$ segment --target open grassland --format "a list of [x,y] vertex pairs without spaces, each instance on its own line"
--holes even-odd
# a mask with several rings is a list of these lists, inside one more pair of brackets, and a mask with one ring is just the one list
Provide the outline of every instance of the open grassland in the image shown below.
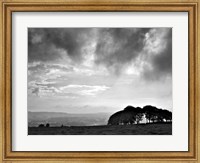
[[75,126],[67,127],[69,126],[59,127],[29,127],[28,130],[28,135],[171,135],[172,133],[172,124],[170,123],[164,123],[160,124],[147,124],[127,125],[114,125],[94,126]]

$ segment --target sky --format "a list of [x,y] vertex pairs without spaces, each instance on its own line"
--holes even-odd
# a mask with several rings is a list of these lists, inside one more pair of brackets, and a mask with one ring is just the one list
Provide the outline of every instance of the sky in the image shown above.
[[77,113],[94,113],[105,112],[112,113],[123,109],[129,105],[142,107],[146,105],[151,105],[172,111],[172,28],[28,28],[28,111],[38,111]]

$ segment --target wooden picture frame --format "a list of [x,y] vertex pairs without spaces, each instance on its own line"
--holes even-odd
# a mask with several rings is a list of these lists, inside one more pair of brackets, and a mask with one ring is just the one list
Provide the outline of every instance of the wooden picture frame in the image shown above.
[[[0,60],[1,65],[0,74],[1,74],[0,81],[1,94],[0,99],[1,116],[0,137],[0,162],[48,162],[95,162],[99,161],[106,162],[161,162],[200,162],[200,115],[199,108],[200,106],[199,101],[200,63],[199,65],[200,57],[199,49],[200,35],[200,8],[199,10],[200,0],[163,0],[159,1],[153,0],[143,0],[139,1],[133,0],[104,0],[100,1],[96,0],[85,0],[81,1],[77,0],[18,0],[2,0],[0,3],[1,14],[0,21],[0,47],[1,51]],[[12,110],[11,95],[12,76],[11,68],[12,64],[11,60],[12,56],[11,46],[12,36],[11,29],[12,31],[12,12],[18,12],[16,11],[27,12],[33,11],[36,12],[43,11],[41,12],[74,11],[100,11],[104,12],[109,11],[133,11],[150,12],[154,11],[167,12],[189,12],[189,25],[188,23],[189,31],[189,115],[189,151],[185,152],[167,152],[163,151],[161,152],[39,152],[41,151],[33,152],[24,151],[22,152],[16,152],[12,151],[12,135],[11,128],[12,130],[11,122]]]

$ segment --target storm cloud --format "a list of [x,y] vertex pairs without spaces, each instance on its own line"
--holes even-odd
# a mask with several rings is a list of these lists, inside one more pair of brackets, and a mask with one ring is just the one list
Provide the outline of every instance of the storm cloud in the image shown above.
[[48,28],[29,28],[28,33],[28,53],[29,55],[28,60],[29,62],[38,61],[50,61],[58,59],[62,59],[63,55],[66,55],[73,59],[77,61],[81,61],[83,53],[84,48],[90,40],[91,35],[92,31],[88,28],[84,29],[84,28],[79,29],[79,28]]
[[[85,106],[93,106],[89,110],[92,112],[102,111],[102,107],[98,106],[104,106],[108,112],[112,111],[116,111],[128,105],[137,106],[153,105],[161,108],[172,109],[172,28],[28,28],[28,110],[52,111],[68,111],[78,113],[86,111]],[[100,110],[95,110],[96,107]]]
[[67,57],[75,63],[82,64],[87,58],[88,54],[92,52],[93,59],[92,61],[95,66],[102,66],[108,70],[111,73],[118,75],[125,73],[127,68],[132,71],[136,71],[146,80],[159,80],[159,79],[167,76],[171,76],[172,70],[172,28],[29,28],[28,33],[28,59],[29,63],[36,62],[54,62],[59,59],[61,60],[65,57]]
[[110,70],[119,75],[127,66],[127,65],[132,64],[139,68],[137,69],[141,71],[141,75],[146,79],[158,79],[161,77],[166,75],[166,73],[170,75],[172,68],[172,30],[169,28],[157,28],[152,29],[148,28],[121,28],[117,29],[102,29],[99,33],[96,50],[96,63],[104,65]]
[[121,72],[124,66],[125,66],[138,57],[143,49],[145,45],[145,35],[150,29],[146,28],[142,29],[132,28],[134,29],[128,28],[118,28],[112,29],[108,28],[110,29],[100,29],[97,43],[96,52],[96,63],[98,64],[102,64],[104,65],[117,74]]
[[151,39],[152,44],[150,45],[154,44],[154,46],[152,48],[151,46],[147,49],[151,49],[147,52],[148,54],[148,56],[146,58],[146,62],[148,62],[150,66],[150,67],[147,66],[146,68],[144,65],[144,70],[142,75],[143,75],[145,79],[149,79],[154,80],[164,77],[171,77],[172,73],[172,29],[167,28],[169,29],[162,28],[164,29],[158,29],[153,31],[153,36],[150,36],[149,39]]

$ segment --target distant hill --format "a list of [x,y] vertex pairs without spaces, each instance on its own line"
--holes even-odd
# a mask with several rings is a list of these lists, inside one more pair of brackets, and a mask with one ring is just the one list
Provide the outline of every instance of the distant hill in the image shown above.
[[28,112],[28,125],[31,127],[37,126],[40,124],[44,124],[49,123],[51,127],[52,126],[62,126],[60,125],[69,126],[83,126],[102,125],[106,125],[110,115],[110,113],[100,113],[82,114],[73,114],[61,112]]

